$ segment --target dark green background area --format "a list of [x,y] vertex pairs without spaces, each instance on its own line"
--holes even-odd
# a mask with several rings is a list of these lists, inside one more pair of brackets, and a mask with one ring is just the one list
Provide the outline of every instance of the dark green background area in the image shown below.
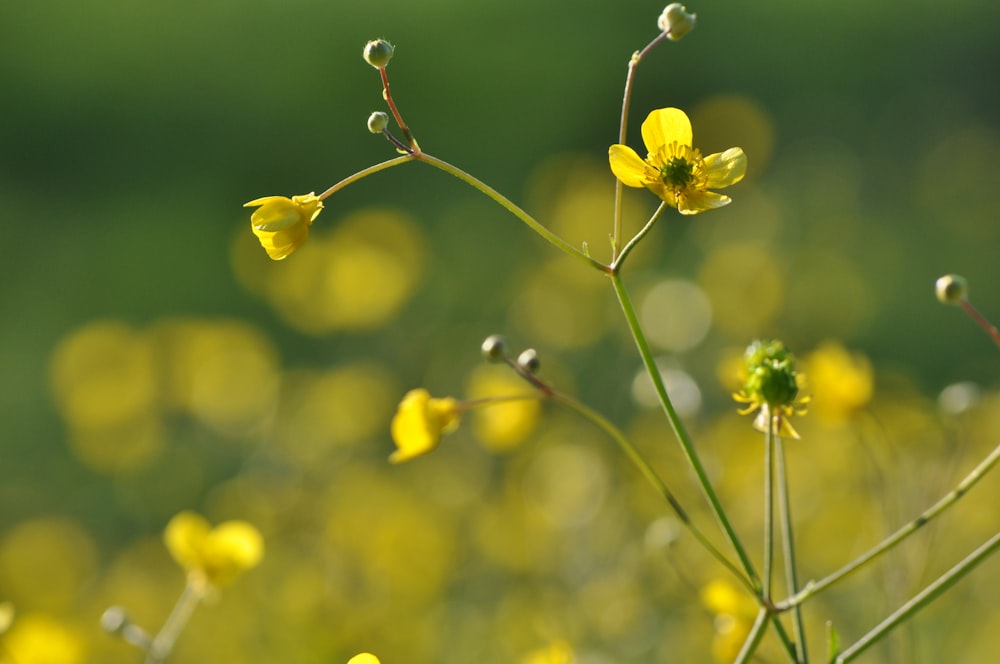
[[[41,473],[39,482],[57,482],[61,431],[46,391],[48,353],[60,337],[88,320],[110,316],[140,325],[166,315],[239,316],[253,320],[275,336],[291,364],[325,360],[368,343],[362,335],[307,340],[286,328],[265,305],[240,289],[231,274],[229,248],[235,233],[249,232],[242,202],[263,195],[318,191],[358,169],[391,156],[389,146],[363,129],[368,112],[382,107],[377,75],[359,56],[367,39],[385,36],[398,46],[390,69],[395,96],[424,148],[471,171],[521,202],[529,173],[549,154],[581,150],[601,160],[615,137],[627,56],[654,36],[659,3],[516,1],[249,2],[56,1],[0,4],[0,211],[3,234],[0,288],[0,437],[7,470]],[[867,352],[879,366],[904,367],[930,392],[965,377],[993,385],[1000,361],[978,330],[935,302],[930,292],[935,277],[952,270],[969,276],[975,303],[998,316],[1000,167],[996,161],[1000,47],[997,3],[975,0],[948,2],[788,2],[711,2],[688,6],[701,20],[691,37],[658,49],[640,68],[633,104],[633,128],[651,108],[672,105],[688,108],[715,94],[738,94],[767,111],[775,128],[775,153],[763,173],[751,166],[748,181],[784,202],[789,223],[778,248],[793,253],[803,245],[830,243],[858,259],[878,309],[870,324],[844,341]],[[444,174],[408,167],[374,177],[328,200],[329,219],[373,202],[405,207],[424,223],[435,257],[427,289],[419,296],[426,339],[435,319],[435,287],[444,288],[441,328],[489,329],[504,318],[490,291],[518,261],[547,255],[542,242]],[[810,176],[823,173],[832,147],[851,151],[860,195],[853,223],[843,232],[827,213],[835,200],[809,193]],[[466,201],[476,212],[460,230],[434,226],[442,199]],[[966,127],[975,129],[937,162],[941,184],[916,167],[930,145],[949,141]],[[809,347],[823,338],[789,310],[780,321],[792,346]],[[873,236],[895,249],[891,268],[867,242]],[[739,225],[737,207],[701,222]],[[728,146],[706,135],[708,152]],[[21,508],[4,504],[1,513],[15,517]]]

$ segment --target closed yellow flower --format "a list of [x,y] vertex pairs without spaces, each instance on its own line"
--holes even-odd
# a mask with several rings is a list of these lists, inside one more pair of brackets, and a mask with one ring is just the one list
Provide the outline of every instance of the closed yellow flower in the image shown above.
[[251,219],[252,230],[271,259],[281,261],[306,242],[310,226],[323,208],[323,202],[313,193],[290,197],[270,196],[256,199],[244,204],[244,207],[259,207],[253,213]]
[[380,664],[380,660],[375,656],[369,653],[361,653],[351,658],[348,662],[348,664]]
[[616,177],[626,186],[639,188],[644,186],[682,214],[691,215],[726,205],[731,202],[731,198],[708,190],[727,187],[741,181],[746,172],[746,157],[741,148],[736,147],[703,158],[699,150],[692,147],[692,128],[687,115],[678,108],[665,108],[652,111],[641,126],[641,132],[648,154],[644,161],[631,147],[617,144],[609,148],[610,166]]
[[397,463],[428,453],[437,447],[443,434],[454,430],[458,426],[460,418],[460,403],[454,398],[433,398],[426,389],[418,388],[408,392],[400,403],[391,425],[391,434],[397,449],[390,457],[390,462]]
[[164,532],[164,538],[167,549],[180,566],[187,570],[190,582],[206,591],[229,584],[243,572],[257,566],[264,554],[264,543],[260,532],[252,525],[243,521],[227,521],[213,528],[205,518],[193,512],[186,511],[178,514],[171,519]]

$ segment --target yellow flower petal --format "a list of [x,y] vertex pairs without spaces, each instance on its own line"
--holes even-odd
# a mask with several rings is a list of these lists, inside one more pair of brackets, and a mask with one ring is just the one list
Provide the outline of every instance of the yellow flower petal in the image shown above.
[[207,520],[194,512],[184,511],[173,517],[168,524],[164,532],[164,539],[166,547],[173,558],[183,568],[189,571],[201,567],[203,563],[201,552],[211,527]]
[[746,171],[746,157],[742,149],[737,147],[728,149],[722,153],[711,154],[704,159],[706,178],[706,188],[723,188],[737,183],[743,179]]
[[693,215],[704,211],[721,207],[727,205],[732,201],[729,197],[712,192],[706,191],[698,191],[677,198],[677,208],[680,213],[686,215]]
[[426,389],[418,388],[407,393],[401,402],[391,424],[391,434],[397,449],[390,457],[391,463],[399,463],[427,453],[436,448],[442,435],[453,430],[458,426],[460,415],[459,403],[453,398],[432,398]]
[[684,112],[676,108],[665,108],[655,110],[651,112],[641,126],[641,132],[645,146],[650,154],[654,154],[663,146],[675,142],[681,145],[691,146],[693,136],[690,121]]
[[631,187],[643,187],[648,178],[647,171],[653,169],[639,157],[637,153],[628,146],[620,145],[612,145],[609,149],[609,158],[610,166],[615,176],[625,185]]

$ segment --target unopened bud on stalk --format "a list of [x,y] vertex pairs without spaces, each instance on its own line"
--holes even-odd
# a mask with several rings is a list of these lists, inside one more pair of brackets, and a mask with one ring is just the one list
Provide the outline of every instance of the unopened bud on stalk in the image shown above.
[[950,274],[941,277],[936,281],[935,288],[935,292],[937,297],[940,302],[948,304],[957,304],[965,300],[968,292],[967,283],[963,277],[954,274]]
[[378,134],[383,132],[388,125],[389,119],[387,114],[383,112],[378,111],[372,113],[367,120],[367,126],[369,131],[373,134]]
[[483,342],[481,346],[481,351],[485,359],[494,362],[498,362],[503,361],[505,352],[505,345],[503,337],[497,334],[494,334],[487,337]]
[[523,351],[517,358],[517,363],[519,367],[528,373],[533,374],[537,372],[540,367],[540,362],[537,351],[534,349],[530,348]]
[[679,3],[670,3],[663,11],[658,20],[657,24],[661,31],[667,32],[670,40],[677,41],[693,29],[696,24],[696,15],[688,13],[683,5]]
[[363,53],[365,61],[372,66],[378,69],[384,69],[388,64],[394,53],[394,46],[384,39],[380,39],[367,42]]
[[103,630],[109,634],[120,634],[130,623],[125,611],[120,607],[116,606],[111,606],[101,615],[100,624]]

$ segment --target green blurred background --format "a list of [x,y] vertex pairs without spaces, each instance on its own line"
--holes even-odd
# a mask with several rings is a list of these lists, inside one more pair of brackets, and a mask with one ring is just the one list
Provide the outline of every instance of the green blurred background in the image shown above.
[[[318,191],[394,152],[363,126],[370,111],[383,109],[377,74],[360,59],[365,41],[384,36],[398,47],[389,71],[396,100],[424,149],[478,175],[567,237],[605,257],[612,184],[605,151],[615,140],[626,62],[656,34],[656,2],[417,2],[77,2],[0,3],[0,207],[4,232],[0,289],[0,598],[14,601],[19,621],[38,620],[67,639],[62,655],[15,653],[17,662],[135,662],[142,657],[95,628],[102,608],[120,602],[151,629],[161,622],[184,582],[157,540],[167,518],[183,509],[255,522],[268,539],[266,563],[193,620],[176,660],[338,662],[365,648],[392,662],[512,662],[551,642],[568,642],[582,662],[700,661],[721,628],[697,590],[722,573],[683,537],[667,546],[676,525],[606,440],[573,417],[549,407],[528,439],[464,428],[434,455],[405,466],[387,466],[389,420],[400,396],[412,386],[463,397],[478,366],[478,342],[494,331],[540,351],[545,375],[630,430],[691,506],[699,504],[661,416],[632,389],[639,364],[607,284],[557,253],[497,206],[442,172],[413,163],[366,179],[329,199],[304,251],[271,265],[249,232],[247,199]],[[995,441],[999,355],[979,329],[933,299],[934,279],[950,271],[967,276],[976,306],[999,317],[1000,104],[998,6],[983,0],[876,2],[691,3],[699,28],[681,42],[661,46],[639,67],[631,118],[636,149],[639,123],[654,107],[681,106],[693,118],[696,146],[706,153],[741,145],[750,167],[728,208],[691,219],[668,215],[649,236],[627,276],[668,369],[697,387],[689,419],[723,493],[753,539],[759,488],[756,436],[733,411],[719,366],[756,336],[778,336],[803,357],[830,339],[869,358],[875,370],[875,398],[832,424],[803,422],[794,483],[811,487],[802,500],[804,578],[825,574],[946,491]],[[811,619],[816,644],[828,616],[853,638],[994,531],[996,488],[872,575],[822,599]],[[866,662],[980,662],[997,648],[993,563]],[[654,206],[645,192],[627,192],[628,224],[636,230]],[[937,394],[960,380],[975,397],[941,410]]]

